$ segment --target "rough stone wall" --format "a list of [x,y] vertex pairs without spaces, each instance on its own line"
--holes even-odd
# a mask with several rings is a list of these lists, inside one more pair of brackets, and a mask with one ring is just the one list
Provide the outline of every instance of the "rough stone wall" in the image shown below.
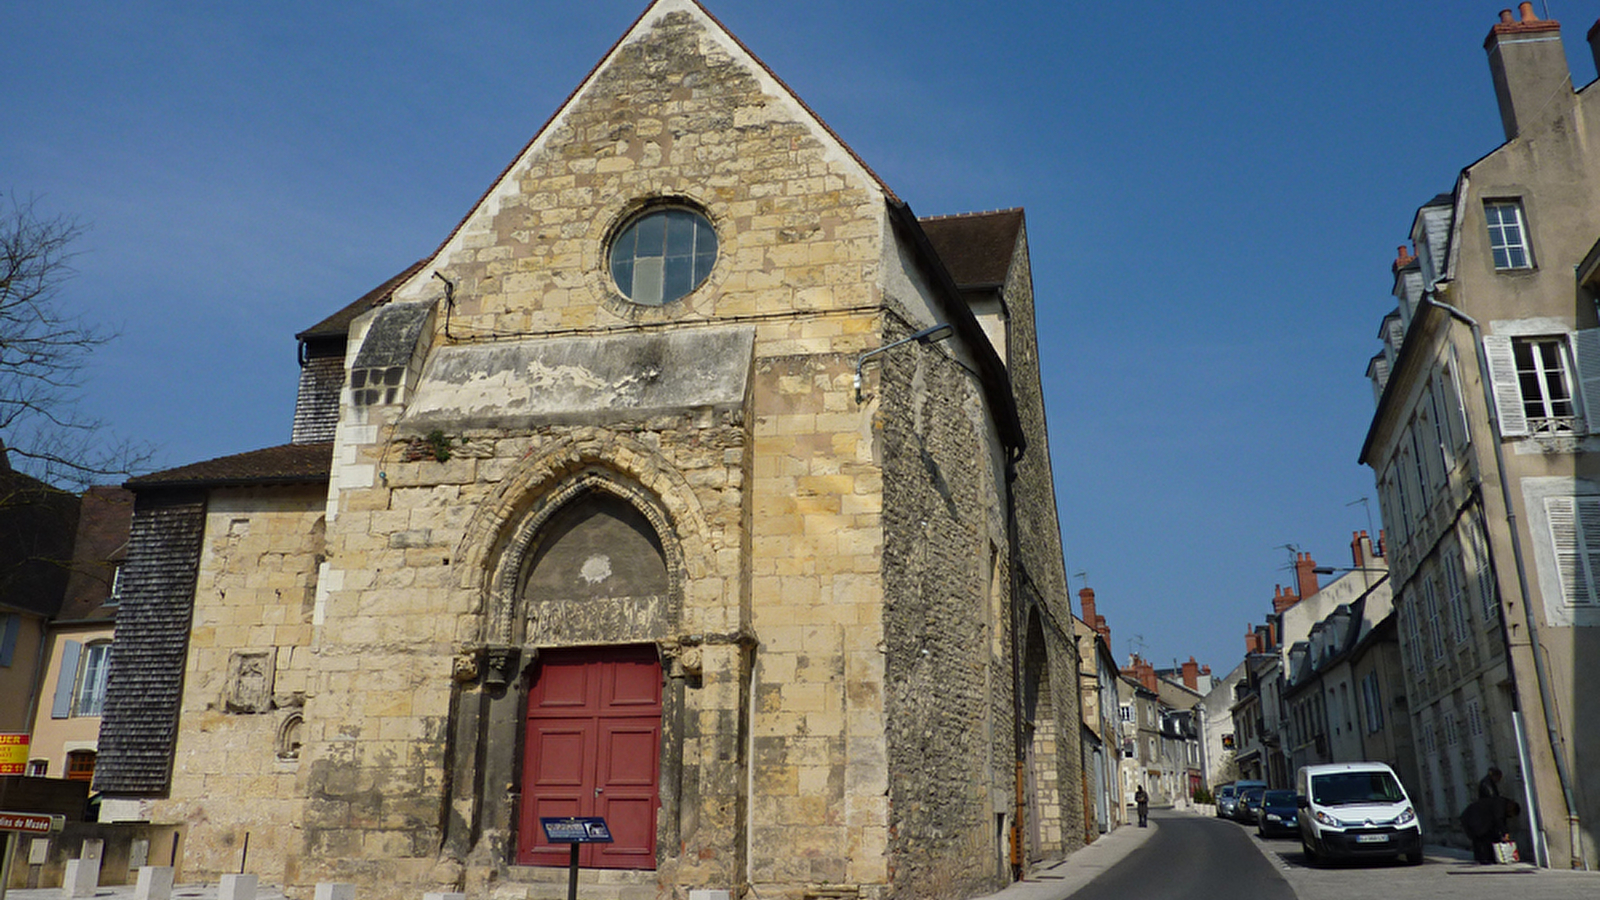
[[[878,342],[877,276],[886,216],[882,191],[865,171],[705,18],[681,8],[646,20],[524,154],[423,276],[400,289],[398,300],[433,300],[442,288],[433,267],[455,285],[450,331],[431,340],[518,339],[744,323],[756,325],[754,379],[745,419],[708,422],[696,411],[599,428],[564,423],[463,433],[472,455],[400,464],[387,435],[404,420],[401,407],[344,413],[330,546],[322,651],[307,708],[306,847],[290,881],[352,878],[398,894],[402,885],[504,885],[540,874],[504,869],[509,811],[487,786],[480,801],[461,797],[450,755],[452,705],[479,689],[452,687],[458,659],[483,641],[491,575],[519,522],[576,471],[597,466],[660,503],[682,566],[680,631],[662,644],[707,640],[669,718],[684,722],[664,756],[662,851],[642,884],[734,886],[748,878],[768,896],[797,896],[816,883],[880,885],[888,878],[879,616],[879,478],[867,415],[853,402],[851,379],[854,357]],[[605,239],[634,209],[662,197],[700,205],[719,231],[719,259],[708,282],[682,301],[662,307],[638,307],[617,295],[605,270]],[[458,816],[478,823],[466,859],[437,858],[446,823]],[[517,752],[504,738],[473,775],[485,780]],[[747,629],[755,635],[754,719],[750,719],[751,653],[738,642]],[[739,856],[747,823],[752,837],[748,860]],[[753,736],[753,774],[742,768]],[[511,717],[490,726],[515,732]]]
[[241,869],[276,879],[287,855],[296,849],[301,808],[297,783],[299,760],[280,738],[301,712],[310,668],[312,599],[323,551],[324,488],[308,486],[214,491],[207,505],[176,750],[177,765],[169,800],[156,801],[153,820],[187,825],[183,862],[189,875],[207,879]]
[[[989,594],[994,549],[1006,547],[1002,486],[995,484],[988,461],[987,423],[977,386],[967,371],[938,349],[913,345],[884,358],[879,412],[884,470],[884,632],[893,897],[962,897],[985,893],[1000,886],[995,816],[1008,811],[995,805],[996,787],[1012,785],[1013,769],[1009,620],[994,616]],[[1006,632],[1007,640],[995,642],[995,631]],[[992,652],[998,642],[1005,655]]]
[[[1078,667],[1076,642],[1072,639],[1073,617],[1066,579],[1039,361],[1035,305],[1025,226],[1019,230],[1017,246],[1004,290],[1009,311],[1007,365],[1021,422],[1029,443],[1025,455],[1018,463],[1014,490],[1017,508],[1019,557],[1025,578],[1043,601],[1049,626],[1044,629],[1052,668],[1051,677],[1059,681]],[[1069,852],[1080,845],[1075,836],[1083,834],[1083,823],[1076,820],[1082,809],[1082,755],[1074,753],[1058,754],[1061,809],[1073,820],[1063,823],[1064,850]],[[1055,691],[1058,733],[1072,736],[1082,716],[1079,690],[1060,688]]]

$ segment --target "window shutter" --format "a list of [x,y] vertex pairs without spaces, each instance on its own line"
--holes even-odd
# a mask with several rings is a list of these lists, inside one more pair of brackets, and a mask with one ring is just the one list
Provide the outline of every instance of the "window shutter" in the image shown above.
[[82,646],[79,642],[69,640],[64,642],[58,673],[58,679],[54,695],[51,716],[55,718],[68,718],[71,714],[71,703],[77,674],[78,664]]
[[17,614],[10,614],[5,617],[3,627],[0,627],[0,666],[8,667],[12,664],[21,621],[21,616]]
[[1546,510],[1550,527],[1554,554],[1556,558],[1562,599],[1568,605],[1590,606],[1600,602],[1596,592],[1596,578],[1600,573],[1600,497],[1553,497],[1546,499]]
[[1586,329],[1573,333],[1572,348],[1583,404],[1583,415],[1591,433],[1600,433],[1600,329]]
[[1493,389],[1502,437],[1522,436],[1529,433],[1520,390],[1517,379],[1511,338],[1504,336],[1485,336],[1483,340]]

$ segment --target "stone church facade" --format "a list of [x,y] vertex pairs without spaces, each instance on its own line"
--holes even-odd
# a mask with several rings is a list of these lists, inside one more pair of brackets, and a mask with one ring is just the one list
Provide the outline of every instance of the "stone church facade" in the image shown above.
[[583,883],[622,897],[681,897],[699,887],[780,897],[965,897],[1000,887],[1033,862],[1072,851],[1084,833],[1075,656],[1044,423],[1024,216],[1020,210],[921,219],[756,57],[693,0],[659,0],[650,6],[431,255],[299,336],[303,367],[293,443],[135,478],[136,509],[96,783],[116,813],[180,825],[189,877],[248,869],[299,894],[318,881],[356,881],[365,897],[399,897],[442,888],[484,897],[564,895],[568,847],[544,841],[540,816],[605,816],[616,840],[582,849]]

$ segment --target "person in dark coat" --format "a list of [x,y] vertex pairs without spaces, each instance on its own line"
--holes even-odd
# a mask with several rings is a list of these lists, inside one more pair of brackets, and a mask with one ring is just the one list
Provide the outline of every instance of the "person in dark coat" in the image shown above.
[[1139,827],[1147,827],[1149,797],[1142,785],[1136,791],[1134,798],[1136,806],[1139,823]]
[[1478,798],[1501,797],[1498,785],[1503,777],[1502,771],[1497,767],[1491,765],[1486,775],[1478,784]]
[[1495,863],[1494,844],[1507,834],[1508,822],[1520,813],[1520,806],[1508,798],[1492,796],[1478,798],[1464,810],[1460,817],[1463,829],[1471,841],[1475,860],[1480,863]]

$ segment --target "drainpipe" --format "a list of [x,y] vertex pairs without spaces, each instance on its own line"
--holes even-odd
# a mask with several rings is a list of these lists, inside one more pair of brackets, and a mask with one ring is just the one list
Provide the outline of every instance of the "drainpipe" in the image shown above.
[[[1525,560],[1505,462],[1496,402],[1480,325],[1475,318],[1438,298],[1450,288],[1450,282],[1440,282],[1424,298],[1424,304],[1435,306],[1469,327],[1488,415],[1500,490],[1505,507],[1526,632],[1533,660],[1533,678],[1538,690],[1549,743],[1567,811],[1573,868],[1589,868],[1584,860],[1580,820],[1560,738],[1555,725],[1554,702],[1540,663],[1544,654],[1531,604]],[[1519,691],[1514,690],[1513,722],[1524,773],[1525,793],[1538,866],[1549,868],[1549,851],[1543,836],[1526,736],[1522,726]],[[1507,667],[1516,685],[1515,667],[1509,636],[1502,624],[1502,634],[1507,644]]]
[[1015,804],[1010,840],[1010,857],[1014,881],[1021,879],[1025,860],[1024,843],[1024,824],[1026,820],[1026,802],[1024,786],[1026,758],[1026,746],[1023,654],[1025,646],[1024,630],[1026,618],[1022,613],[1018,528],[1016,518],[1015,498],[1016,464],[1021,456],[1021,451],[1006,447],[1005,476],[1007,540],[1008,546],[1008,575],[1012,621],[1012,650],[1015,762],[1014,784]]

